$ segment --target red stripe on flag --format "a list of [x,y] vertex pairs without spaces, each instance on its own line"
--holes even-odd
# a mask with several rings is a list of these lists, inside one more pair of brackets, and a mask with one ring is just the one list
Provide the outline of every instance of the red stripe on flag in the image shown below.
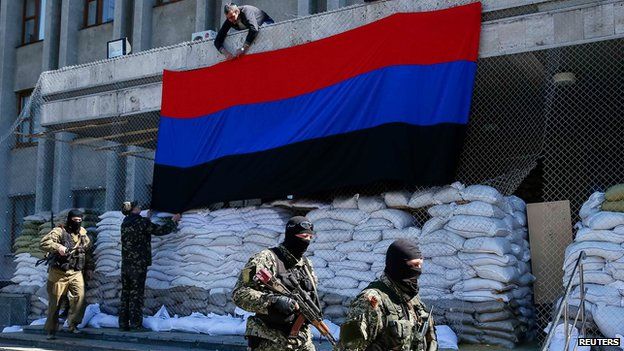
[[163,116],[174,118],[192,118],[206,115],[238,105],[275,101],[311,92],[379,68],[395,65],[424,65],[464,60],[477,61],[481,16],[481,3],[473,4],[437,11],[417,13],[400,13],[337,35],[301,45],[273,51],[249,55],[233,61],[223,62],[207,68],[183,72],[165,71],[163,79],[163,96],[161,112]]

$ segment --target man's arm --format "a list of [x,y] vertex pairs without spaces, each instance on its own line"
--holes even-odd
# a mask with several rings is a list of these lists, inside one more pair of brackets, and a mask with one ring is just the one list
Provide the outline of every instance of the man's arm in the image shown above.
[[273,274],[276,274],[274,269],[275,263],[274,256],[268,251],[263,251],[251,258],[243,269],[239,277],[236,285],[233,291],[232,297],[234,304],[247,311],[262,314],[268,314],[268,310],[272,302],[272,294],[263,290],[259,284],[253,279],[259,270],[266,269]]
[[256,14],[252,11],[246,11],[245,13],[246,23],[245,23],[248,28],[248,33],[245,40],[244,47],[246,51],[253,43],[259,32],[260,27],[257,21]]
[[214,44],[216,48],[220,53],[224,48],[223,49],[223,44],[229,30],[232,26],[230,22],[226,20],[222,25],[214,41]]
[[62,229],[60,228],[55,228],[44,236],[42,238],[40,241],[40,249],[44,252],[50,252],[48,253],[58,252],[60,248],[65,248],[61,243]]
[[378,334],[383,328],[383,316],[381,302],[381,298],[378,292],[374,290],[367,290],[359,295],[352,303],[348,315],[346,322],[341,326],[340,335],[340,341],[337,347],[338,351],[364,351],[377,338]]
[[158,225],[153,223],[147,218],[143,217],[146,227],[146,232],[151,235],[160,236],[166,235],[172,232],[177,228],[177,224],[171,219],[165,219],[165,223],[162,225]]

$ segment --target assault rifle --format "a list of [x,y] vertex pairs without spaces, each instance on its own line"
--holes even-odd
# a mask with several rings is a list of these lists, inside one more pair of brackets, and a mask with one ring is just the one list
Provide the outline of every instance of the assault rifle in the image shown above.
[[[52,260],[59,256],[58,252],[54,252],[52,253],[48,252],[43,258],[38,260],[35,264],[35,268],[36,267],[42,264],[49,265]],[[72,249],[68,249],[65,256],[70,256],[76,251],[76,247]]]
[[295,288],[294,291],[289,290],[285,285],[278,280],[274,278],[272,274],[266,269],[262,269],[255,275],[254,280],[262,284],[270,290],[274,292],[288,297],[296,301],[299,307],[299,314],[291,330],[290,335],[292,337],[296,336],[305,321],[309,321],[320,333],[323,336],[335,347],[336,341],[330,331],[328,326],[322,321],[322,313],[320,309],[315,303],[307,292],[302,289],[297,281],[293,277],[289,276],[284,278],[289,280]]
[[432,306],[429,312],[428,317],[421,326],[421,327],[418,332],[424,344],[424,350],[427,350],[428,344],[427,346],[427,342],[426,335],[429,329],[431,322],[432,316],[433,306]]

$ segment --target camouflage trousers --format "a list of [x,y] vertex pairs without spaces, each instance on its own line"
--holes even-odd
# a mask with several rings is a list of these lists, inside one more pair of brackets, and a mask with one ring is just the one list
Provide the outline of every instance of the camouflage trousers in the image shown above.
[[138,328],[142,326],[143,316],[144,296],[147,267],[127,267],[127,269],[123,269],[121,279],[122,283],[120,307],[119,308],[119,328]]
[[248,347],[249,351],[302,351],[316,351],[315,347],[311,340],[308,341],[301,345],[297,345],[291,344],[285,345],[281,343],[277,343],[271,340],[263,339],[259,339],[261,340],[256,347]]

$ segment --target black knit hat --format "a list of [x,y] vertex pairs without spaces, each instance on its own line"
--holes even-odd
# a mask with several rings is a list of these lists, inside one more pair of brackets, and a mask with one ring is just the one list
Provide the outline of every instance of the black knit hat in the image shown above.
[[303,233],[314,234],[314,230],[312,222],[307,218],[303,216],[296,216],[289,219],[287,224],[285,232],[286,236],[299,234]]
[[69,211],[67,217],[67,221],[70,221],[72,218],[77,217],[81,218],[81,220],[84,216],[84,214],[81,210],[77,209],[73,209]]

